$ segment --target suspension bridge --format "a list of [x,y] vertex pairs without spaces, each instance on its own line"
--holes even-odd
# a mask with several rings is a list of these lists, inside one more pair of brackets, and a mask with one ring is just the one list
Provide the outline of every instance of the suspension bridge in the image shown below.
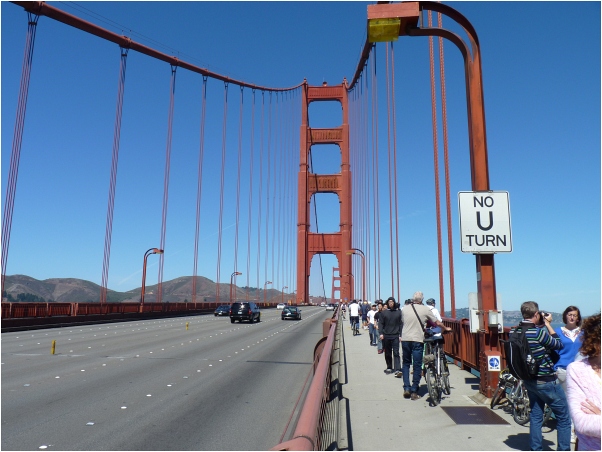
[[[24,53],[2,225],[2,325],[19,318],[69,321],[143,319],[153,316],[151,329],[161,340],[146,336],[120,353],[120,341],[112,342],[110,354],[87,354],[81,339],[62,356],[86,356],[88,369],[113,365],[90,357],[131,362],[146,353],[145,363],[119,364],[110,372],[123,383],[134,375],[148,386],[166,386],[145,376],[158,356],[186,361],[198,353],[212,366],[234,357],[234,343],[243,339],[241,351],[263,350],[247,362],[264,363],[253,370],[276,385],[279,378],[305,388],[303,410],[295,404],[296,433],[293,424],[279,425],[282,435],[261,436],[244,422],[254,417],[252,410],[232,420],[245,434],[230,443],[208,432],[219,427],[213,420],[204,431],[212,448],[240,449],[242,438],[249,437],[254,448],[269,448],[292,438],[311,437],[311,442],[297,447],[325,449],[335,444],[332,401],[337,395],[323,389],[336,379],[333,361],[342,341],[338,310],[332,319],[310,303],[310,276],[320,273],[321,294],[335,301],[387,299],[390,295],[402,302],[413,290],[403,276],[403,225],[400,214],[404,138],[398,136],[400,111],[413,109],[404,103],[404,90],[413,88],[400,84],[400,42],[412,39],[426,40],[429,71],[431,145],[439,309],[455,332],[444,348],[460,369],[478,374],[478,392],[487,399],[497,387],[497,372],[489,370],[489,357],[502,357],[499,341],[505,333],[499,326],[493,251],[475,252],[478,333],[471,333],[467,319],[457,319],[454,244],[451,160],[457,159],[464,164],[465,189],[475,193],[490,193],[481,57],[477,32],[463,14],[444,4],[426,1],[368,5],[365,43],[349,78],[313,85],[303,78],[290,86],[263,86],[211,70],[183,55],[176,56],[43,2],[13,1],[11,7],[23,9]],[[92,303],[4,303],[14,211],[17,206],[20,153],[37,124],[28,124],[26,109],[36,96],[28,90],[35,71],[40,28],[47,25],[46,19],[74,30],[81,39],[112,46],[115,56],[114,113],[97,120],[107,127],[103,143],[110,143],[110,171],[103,183],[106,217],[94,216],[96,230],[103,227],[101,284],[97,300]],[[169,68],[169,81],[151,89],[164,93],[163,155],[135,161],[123,160],[123,147],[130,148],[136,123],[128,115],[128,90],[138,89],[129,72],[142,58],[152,60],[162,72]],[[208,332],[193,338],[176,331],[166,316],[204,313],[232,300],[233,284],[236,299],[256,302],[265,310],[262,327],[228,329],[206,319]],[[114,304],[108,301],[110,274],[123,257],[119,249],[126,239],[138,244],[152,226],[159,239],[144,255],[140,302]],[[192,234],[184,248],[190,257],[190,303],[172,303],[163,297],[164,269],[170,266],[169,228],[185,219]],[[444,42],[460,51],[465,91],[465,150],[450,150]],[[300,327],[281,328],[271,309],[280,299],[267,301],[257,296],[257,289],[268,290],[268,286],[308,312]],[[111,450],[126,441],[125,449],[184,449],[198,447],[198,435],[183,443],[157,434],[128,443],[123,432],[106,444]],[[129,195],[120,193],[121,179],[138,169],[140,179],[151,166],[154,180],[163,175],[163,187],[146,194],[134,187]],[[241,408],[240,399],[253,391],[242,378],[211,387],[213,391],[237,394],[219,414],[222,421]],[[197,107],[196,125],[186,131],[186,159],[180,157],[182,127],[174,110],[177,103],[194,97]],[[175,403],[161,388],[161,397],[142,410],[154,410],[149,422],[140,410],[130,419],[141,428],[166,422],[160,413],[164,403]],[[182,174],[195,175],[185,196],[190,203],[186,213],[169,205],[183,192],[171,187]],[[145,301],[146,265],[150,258],[158,267],[156,293]],[[213,371],[195,362],[195,370],[177,365],[168,379],[196,377]],[[209,303],[199,297],[198,276],[214,278],[216,290]],[[119,214],[129,207],[149,221],[123,228]],[[77,447],[100,449],[102,435],[86,438],[84,431],[76,431]],[[137,322],[101,332],[130,342]],[[14,365],[27,370],[46,343],[28,341],[29,358]],[[138,210],[134,203],[150,195],[162,199],[160,209]],[[334,154],[336,164],[327,168],[314,164],[323,149]],[[283,331],[306,339],[272,346]],[[268,374],[268,362],[289,364],[286,374]],[[293,368],[312,366],[314,388]],[[335,196],[326,218],[320,214],[319,200]],[[195,77],[195,91],[180,90],[180,79]],[[309,362],[301,353],[317,344],[312,333],[323,336]],[[326,122],[314,105],[330,104]],[[213,274],[199,274],[199,261],[214,268]],[[168,421],[170,431],[190,431],[180,423]],[[111,383],[96,375],[92,384],[107,388]],[[336,264],[328,267],[321,265],[324,256],[335,256]],[[292,357],[278,354],[282,346],[295,349]],[[219,346],[210,340],[219,335],[231,337]],[[20,448],[17,436],[10,433],[10,448]],[[185,408],[188,418],[196,416],[196,405]],[[140,245],[140,254],[129,258],[139,261],[148,245]],[[227,364],[225,372],[238,371],[239,364]],[[127,206],[119,208],[120,195],[129,199]],[[90,348],[99,346],[102,341],[89,338]],[[91,143],[87,159],[99,148]],[[69,327],[60,334],[78,335]],[[212,418],[212,409],[207,409],[202,418]],[[262,398],[269,398],[269,389],[263,387]],[[113,235],[115,225],[120,223],[119,236]],[[74,376],[77,369],[69,367],[66,374]],[[203,231],[218,231],[208,239]],[[293,406],[293,399],[281,403]]]

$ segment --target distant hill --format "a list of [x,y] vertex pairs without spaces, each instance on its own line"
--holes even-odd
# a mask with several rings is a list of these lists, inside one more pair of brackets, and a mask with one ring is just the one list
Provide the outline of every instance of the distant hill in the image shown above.
[[[89,281],[73,278],[54,278],[43,280],[38,280],[25,275],[6,276],[5,283],[6,294],[1,301],[67,302],[99,302],[101,286]],[[192,276],[186,276],[163,282],[162,287],[163,291],[162,302],[190,302],[192,298]],[[216,283],[207,278],[198,276],[196,286],[197,302],[214,302],[216,298]],[[107,301],[112,303],[121,302],[139,302],[141,287],[125,292],[107,290]],[[145,302],[156,302],[157,284],[145,287]],[[230,293],[230,285],[222,282],[219,286],[220,292],[220,301],[228,302]],[[257,299],[263,301],[263,289],[248,288],[248,295],[250,300]],[[280,291],[269,288],[266,292],[266,300],[279,299],[282,295]],[[236,298],[244,300],[247,295],[247,288],[233,286]],[[285,299],[290,298],[292,294],[284,294]]]
[[[522,320],[522,316],[520,311],[503,311],[503,319],[504,327],[509,327],[517,325]],[[461,319],[464,318],[469,318],[468,308],[456,308],[456,317]],[[553,320],[552,325],[562,323],[562,313],[551,312]],[[451,316],[451,311],[445,311],[445,316]]]

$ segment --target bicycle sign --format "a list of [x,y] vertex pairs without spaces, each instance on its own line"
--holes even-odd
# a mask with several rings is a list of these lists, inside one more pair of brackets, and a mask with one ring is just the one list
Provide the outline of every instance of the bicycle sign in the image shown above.
[[488,371],[501,371],[501,361],[499,356],[489,356],[488,361]]

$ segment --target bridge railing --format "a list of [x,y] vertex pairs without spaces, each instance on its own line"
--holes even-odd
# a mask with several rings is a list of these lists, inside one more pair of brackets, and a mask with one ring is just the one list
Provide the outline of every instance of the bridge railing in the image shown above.
[[[71,303],[49,302],[1,302],[1,319],[10,319],[39,318],[58,316],[82,316],[116,314],[149,313],[176,313],[205,312],[213,310],[219,306],[230,302],[168,303],[148,303],[142,306],[138,303],[106,303],[102,304],[95,302],[82,303],[78,302]],[[266,308],[275,307],[278,302],[269,302],[265,303],[256,303],[261,307]]]
[[[472,369],[478,371],[480,368],[479,361],[481,354],[481,348],[480,333],[475,334],[470,332],[470,324],[468,319],[461,319],[443,318],[443,323],[454,331],[451,332],[452,340],[445,340],[444,350],[446,354],[456,360],[458,365],[464,370],[468,370]],[[503,333],[499,335],[499,339],[504,340],[508,340],[509,327],[505,327]],[[502,368],[506,367],[506,361],[503,347],[501,347],[501,364]]]
[[276,446],[269,450],[280,451],[335,450],[338,439],[338,397],[339,389],[338,370],[333,377],[333,369],[338,369],[338,357],[336,352],[339,348],[340,336],[341,332],[338,321],[339,313],[337,308],[332,318],[324,322],[324,331],[325,337],[317,344],[314,359],[314,374],[294,432],[291,439]]

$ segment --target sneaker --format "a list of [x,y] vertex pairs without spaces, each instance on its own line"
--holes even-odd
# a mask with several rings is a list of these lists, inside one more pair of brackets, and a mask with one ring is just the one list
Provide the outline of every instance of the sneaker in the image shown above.
[[379,354],[382,354],[383,352],[382,348],[381,350],[377,350],[378,355]]
[[404,390],[403,397],[406,399],[410,399],[411,395],[409,390]]
[[396,371],[395,373],[395,377],[397,378],[401,378],[403,374],[402,373],[401,371]]
[[389,375],[393,373],[393,370],[391,369],[385,369],[384,372],[385,374]]
[[416,393],[411,393],[411,400],[419,400],[420,398],[420,396]]

